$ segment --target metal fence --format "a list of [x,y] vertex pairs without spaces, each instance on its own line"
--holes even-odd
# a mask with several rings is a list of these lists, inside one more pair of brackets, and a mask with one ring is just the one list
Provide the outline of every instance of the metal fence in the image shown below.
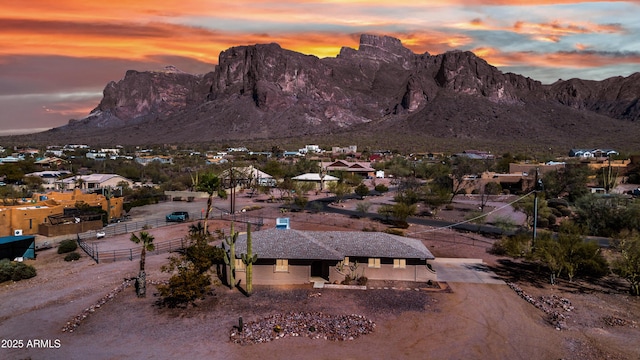
[[94,230],[79,234],[78,236],[83,239],[95,238],[98,231],[104,232],[106,236],[112,236],[134,232],[147,228],[155,228],[175,224],[175,223],[168,222],[164,219],[156,218],[158,219],[150,219],[143,221],[127,221],[119,223],[111,224],[100,230]]
[[[85,241],[78,236],[77,241],[80,248],[97,263],[104,262],[110,262],[139,259],[141,252],[141,246],[131,248],[123,249],[106,250],[100,251],[98,243],[89,243]],[[178,238],[155,243],[154,244],[154,251],[148,251],[147,254],[157,254],[166,253],[183,250],[187,245],[187,240],[184,238]]]
[[[167,222],[165,218],[155,218],[141,221],[126,221],[109,225],[100,230],[94,230],[79,234],[78,236],[82,239],[95,239],[97,232],[102,231],[106,237],[139,231],[148,228],[155,228],[177,224],[174,222]],[[230,214],[222,211],[216,211],[211,213],[209,219],[214,220],[216,219],[230,221],[241,223],[250,223],[259,229],[265,223],[262,217],[249,216],[245,213]],[[199,221],[203,220],[201,213],[189,213],[190,219]]]

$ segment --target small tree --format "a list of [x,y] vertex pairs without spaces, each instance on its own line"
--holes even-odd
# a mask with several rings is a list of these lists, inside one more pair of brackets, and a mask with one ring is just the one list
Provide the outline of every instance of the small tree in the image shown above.
[[631,231],[625,230],[619,236],[616,242],[616,248],[619,252],[618,257],[612,262],[612,268],[614,272],[629,282],[630,286],[630,293],[635,296],[640,296],[640,233],[636,230]]
[[222,189],[221,182],[218,176],[211,173],[206,173],[196,180],[196,187],[199,191],[203,191],[208,194],[206,211],[205,215],[204,224],[204,233],[208,233],[207,232],[208,219],[212,210],[213,198],[216,195],[226,200],[226,192]]
[[336,195],[337,201],[337,202],[341,202],[346,194],[348,194],[351,189],[351,188],[347,183],[343,182],[331,182],[328,186],[328,190]]
[[358,202],[356,205],[356,209],[360,215],[362,217],[366,215],[371,207],[372,204],[370,202],[364,201],[362,202]]
[[364,183],[360,183],[355,189],[354,192],[362,199],[369,194],[369,189]]
[[154,237],[147,232],[143,230],[138,237],[134,232],[129,239],[134,243],[142,245],[140,257],[140,265],[139,274],[136,280],[136,292],[138,297],[146,297],[146,275],[145,271],[146,251],[152,251],[155,249],[155,245],[153,243]]
[[173,273],[166,285],[159,285],[158,289],[162,298],[162,301],[170,307],[175,307],[184,305],[193,304],[196,299],[203,298],[208,291],[211,284],[210,276],[204,273],[200,273],[196,267],[192,262],[186,260],[182,257],[174,257],[170,258],[169,265],[161,267],[163,271]]

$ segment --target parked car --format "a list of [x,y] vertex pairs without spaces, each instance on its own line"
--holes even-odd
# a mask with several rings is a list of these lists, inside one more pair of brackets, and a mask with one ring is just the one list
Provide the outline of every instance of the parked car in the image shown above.
[[105,237],[106,235],[105,231],[97,231],[96,234],[96,239],[101,239]]
[[169,222],[183,222],[189,220],[189,213],[185,211],[175,211],[165,216],[166,217],[166,221]]

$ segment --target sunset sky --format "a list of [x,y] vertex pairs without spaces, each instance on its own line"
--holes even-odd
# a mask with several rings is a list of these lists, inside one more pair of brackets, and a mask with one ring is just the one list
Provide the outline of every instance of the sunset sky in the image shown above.
[[521,74],[548,84],[560,79],[576,78],[599,80],[614,76],[627,76],[640,70],[640,0],[619,1],[471,0],[444,1],[394,0],[238,0],[230,1],[208,0],[119,0],[101,1],[69,0],[7,0],[0,5],[0,135],[39,131],[66,124],[70,118],[84,118],[99,102],[106,83],[123,79],[126,70],[159,70],[170,64],[186,72],[200,74],[212,71],[220,52],[232,46],[276,42],[284,48],[321,57],[335,57],[342,46],[357,48],[361,33],[396,36],[407,47],[416,53],[438,54],[455,49],[472,51],[503,71]]

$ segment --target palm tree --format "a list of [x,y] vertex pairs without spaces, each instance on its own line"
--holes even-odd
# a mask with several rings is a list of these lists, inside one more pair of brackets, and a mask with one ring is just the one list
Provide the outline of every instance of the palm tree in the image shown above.
[[211,173],[206,173],[201,176],[198,181],[196,188],[200,191],[207,192],[208,196],[207,205],[204,222],[204,228],[203,233],[207,235],[207,223],[210,213],[212,209],[212,204],[214,195],[217,195],[223,198],[226,198],[226,192],[222,189],[221,182],[219,177]]
[[139,274],[136,280],[136,292],[138,297],[146,297],[146,276],[145,269],[146,251],[152,251],[156,248],[153,243],[154,237],[145,231],[141,231],[138,237],[135,233],[132,233],[130,240],[137,244],[142,244],[142,247],[140,257],[140,269]]
[[202,223],[202,222],[199,221],[195,224],[193,224],[189,226],[189,234],[193,236],[203,236],[205,233],[204,227]]

